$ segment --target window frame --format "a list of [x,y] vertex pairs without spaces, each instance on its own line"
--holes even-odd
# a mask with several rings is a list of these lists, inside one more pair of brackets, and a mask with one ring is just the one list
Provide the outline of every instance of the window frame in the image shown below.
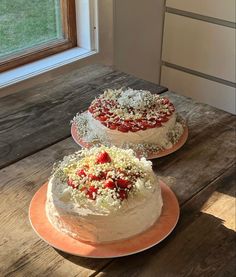
[[67,50],[76,46],[77,44],[77,38],[76,15],[76,0],[61,0],[62,23],[62,27],[64,38],[62,39],[56,39],[44,44],[30,48],[28,48],[20,52],[10,55],[8,55],[4,58],[0,59],[0,72],[3,72],[31,62],[36,61],[54,54]]

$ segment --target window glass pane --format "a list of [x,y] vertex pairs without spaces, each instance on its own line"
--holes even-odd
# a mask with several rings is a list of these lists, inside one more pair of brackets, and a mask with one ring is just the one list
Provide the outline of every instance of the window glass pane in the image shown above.
[[14,54],[19,51],[53,41],[57,39],[63,38],[62,24],[60,4],[60,0],[0,0],[0,59],[9,54]]

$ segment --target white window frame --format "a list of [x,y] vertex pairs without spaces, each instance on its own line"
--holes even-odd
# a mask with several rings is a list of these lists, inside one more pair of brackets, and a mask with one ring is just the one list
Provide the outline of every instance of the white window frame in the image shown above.
[[49,71],[74,62],[91,56],[97,54],[99,50],[98,47],[98,5],[97,0],[76,0],[76,14],[77,36],[77,47],[50,56],[39,60],[7,71],[0,74],[0,88],[3,88],[30,78]]

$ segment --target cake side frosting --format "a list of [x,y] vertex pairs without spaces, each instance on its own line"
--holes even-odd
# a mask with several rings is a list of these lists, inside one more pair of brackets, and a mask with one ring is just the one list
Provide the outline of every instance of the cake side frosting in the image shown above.
[[145,130],[141,130],[134,132],[121,132],[118,130],[114,130],[110,129],[102,124],[92,116],[89,111],[87,116],[89,124],[91,129],[95,129],[101,136],[105,135],[109,140],[110,142],[118,147],[122,147],[125,143],[136,144],[144,144],[142,143],[151,144],[155,144],[160,148],[164,148],[166,149],[172,147],[172,144],[169,139],[168,134],[174,129],[176,122],[176,115],[177,114],[173,113],[167,122],[163,123],[161,127],[155,128],[150,128]]
[[[133,236],[144,231],[152,225],[161,214],[162,204],[162,200],[160,188],[156,177],[152,170],[151,163],[143,158],[139,161],[130,150],[122,150],[114,147],[110,149],[103,147],[98,149],[84,150],[91,161],[91,151],[96,157],[99,151],[107,151],[112,162],[102,164],[101,168],[114,168],[110,171],[113,175],[107,178],[104,178],[99,181],[94,177],[89,182],[91,187],[95,188],[96,194],[88,194],[89,188],[81,191],[81,185],[77,186],[76,181],[71,187],[72,168],[76,163],[75,172],[78,172],[77,165],[81,165],[77,159],[77,154],[64,161],[49,180],[46,207],[47,215],[52,225],[59,230],[77,239],[88,242],[101,243],[123,239]],[[70,168],[70,173],[65,177],[61,170]],[[126,177],[132,175],[136,172],[137,174],[136,178]],[[116,175],[118,168],[121,174]],[[117,159],[113,159],[116,151]],[[85,159],[80,157],[81,160]]]

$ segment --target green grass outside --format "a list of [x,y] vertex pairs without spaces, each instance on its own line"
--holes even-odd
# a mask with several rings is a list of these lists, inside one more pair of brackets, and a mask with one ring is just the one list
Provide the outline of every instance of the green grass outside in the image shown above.
[[62,38],[62,32],[60,24],[61,20],[60,15],[60,0],[0,0],[0,57],[9,54],[11,54],[29,47],[38,45],[57,38]]

